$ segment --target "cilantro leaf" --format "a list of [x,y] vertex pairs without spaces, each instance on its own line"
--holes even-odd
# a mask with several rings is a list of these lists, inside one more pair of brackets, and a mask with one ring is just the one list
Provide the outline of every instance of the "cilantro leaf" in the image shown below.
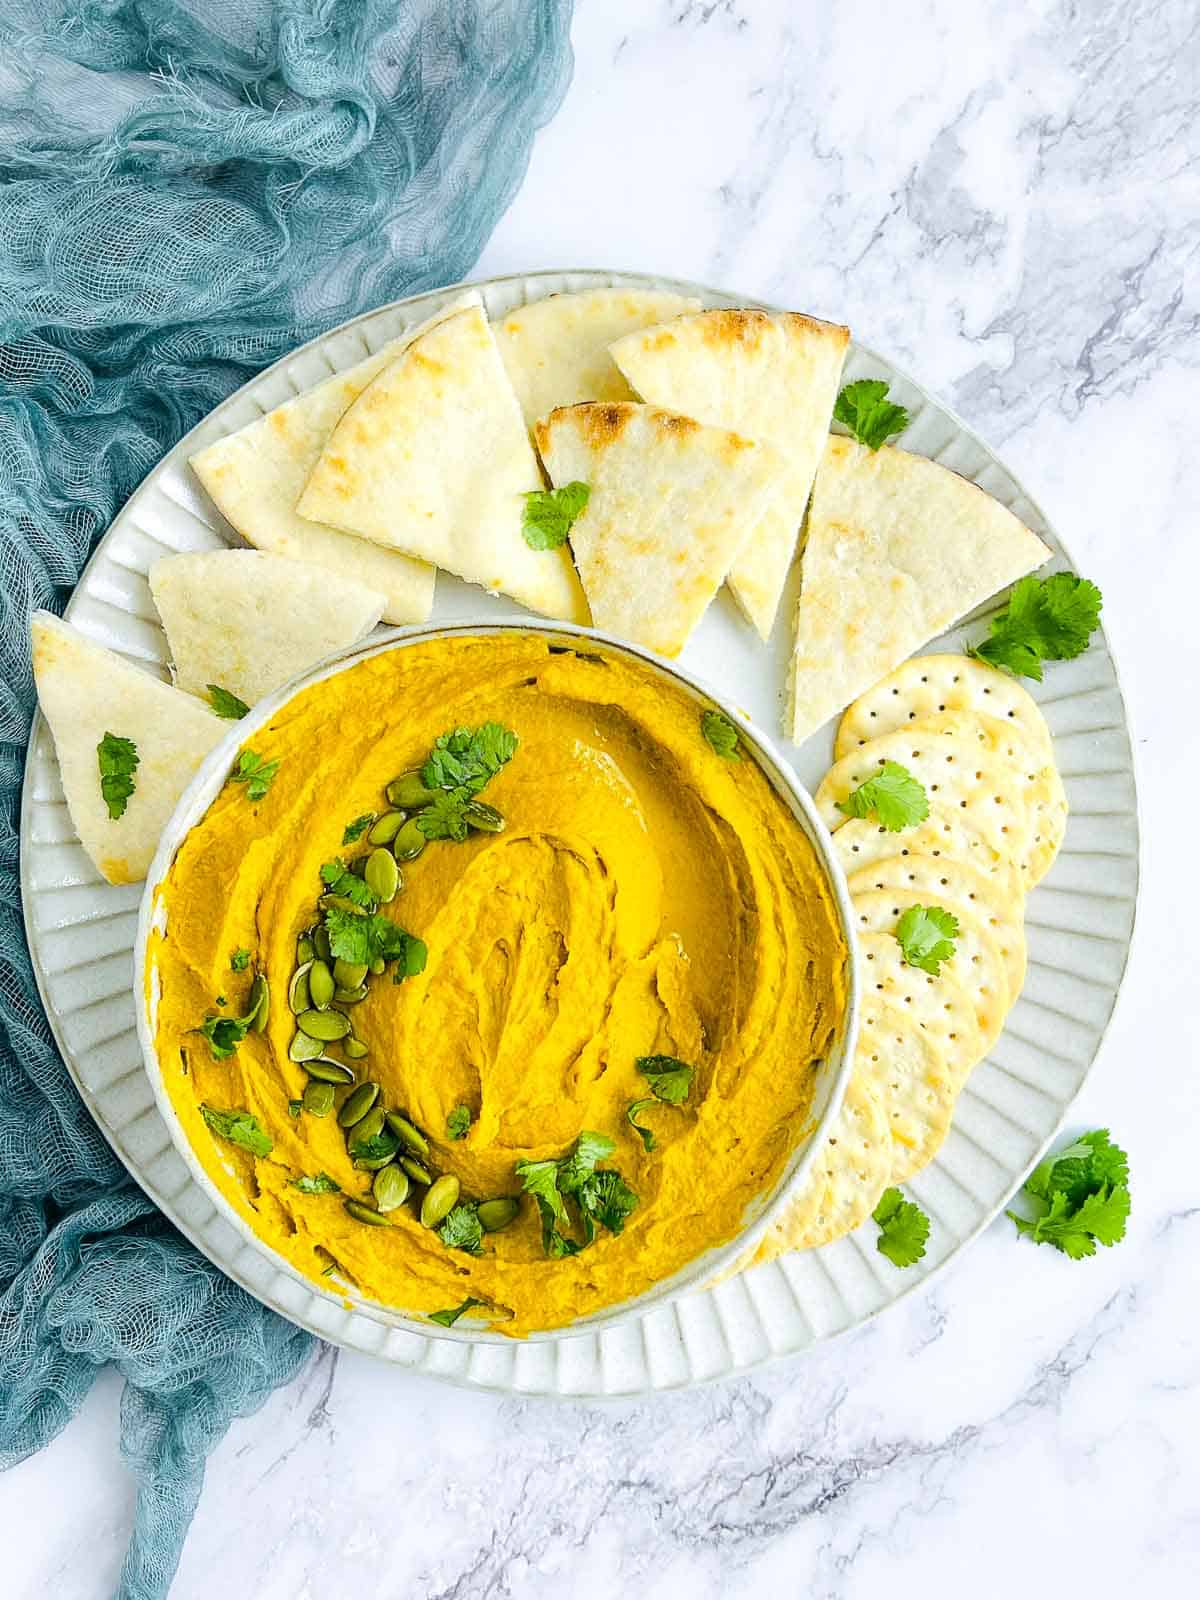
[[427,840],[447,839],[457,842],[465,841],[470,831],[465,808],[472,795],[465,785],[450,791],[439,792],[427,807],[417,813],[416,822],[421,832]]
[[[393,983],[398,984],[410,977],[417,976],[426,969],[428,951],[426,943],[420,938],[400,930],[401,936],[401,943],[395,954],[396,966],[393,976]],[[387,948],[393,947],[389,941]],[[384,959],[393,959],[390,955]]]
[[564,1195],[576,1194],[594,1171],[598,1162],[612,1154],[615,1149],[615,1142],[607,1136],[590,1130],[583,1130],[578,1137],[574,1150],[559,1163],[559,1187]]
[[376,1160],[396,1154],[400,1146],[400,1140],[388,1128],[375,1135],[350,1141],[349,1152],[353,1160]]
[[852,818],[868,818],[873,811],[879,824],[889,832],[896,832],[924,821],[929,816],[929,802],[925,788],[902,764],[888,760],[883,762],[878,772],[851,791],[845,800],[837,802],[837,809]]
[[452,790],[465,786],[472,795],[478,794],[514,755],[519,742],[516,733],[495,722],[488,722],[475,729],[460,727],[443,734],[436,739],[429,758],[421,770],[421,781],[427,788]]
[[106,731],[97,747],[101,794],[106,804],[110,821],[123,817],[129,799],[136,790],[134,775],[140,761],[134,741]]
[[291,1185],[300,1192],[309,1195],[317,1195],[341,1192],[341,1186],[323,1171],[313,1176],[305,1175],[289,1180]]
[[469,1130],[472,1120],[470,1109],[465,1105],[461,1104],[454,1107],[446,1119],[446,1130],[448,1138],[454,1141],[462,1140]]
[[1131,1203],[1128,1162],[1125,1152],[1113,1143],[1106,1128],[1086,1133],[1039,1164],[1026,1181],[1023,1191],[1036,1207],[1037,1215],[1028,1218],[1010,1210],[1007,1214],[1021,1233],[1039,1243],[1049,1243],[1074,1260],[1094,1255],[1097,1242],[1108,1247],[1123,1239]]
[[239,947],[230,955],[230,964],[231,970],[239,972],[246,970],[250,957],[250,952],[244,947]]
[[627,1186],[617,1169],[606,1169],[596,1173],[583,1184],[578,1193],[578,1201],[589,1244],[594,1236],[593,1219],[614,1234],[621,1234],[627,1218],[638,1205],[638,1196]]
[[482,1255],[483,1230],[475,1206],[467,1203],[459,1203],[448,1214],[437,1230],[440,1239],[447,1248],[460,1249],[472,1255]]
[[657,1138],[654,1131],[636,1119],[645,1109],[656,1105],[655,1097],[651,1096],[631,1101],[626,1109],[626,1120],[640,1136],[646,1153],[652,1153],[657,1147]]
[[434,1312],[429,1314],[429,1320],[448,1328],[454,1325],[457,1320],[472,1308],[485,1306],[486,1302],[469,1295],[459,1306]]
[[654,1098],[678,1106],[688,1099],[695,1068],[669,1055],[657,1054],[638,1058],[635,1064],[639,1072],[647,1078]]
[[1040,580],[1032,576],[1021,579],[1011,591],[1006,605],[990,619],[990,635],[968,653],[1016,676],[1026,676],[1041,682],[1043,661],[1072,659],[1082,653],[1099,623],[1103,595],[1094,584],[1071,573],[1059,573]]
[[959,924],[953,914],[940,907],[919,905],[908,908],[900,918],[894,931],[906,964],[937,976],[942,962],[952,958],[955,951],[954,941],[959,934]]
[[363,834],[376,821],[377,813],[369,812],[360,815],[348,824],[343,832],[342,843],[346,845],[357,841]]
[[279,770],[280,760],[265,761],[261,754],[252,750],[243,750],[239,756],[236,770],[230,774],[228,781],[247,785],[247,798],[253,803],[265,798]]
[[226,1060],[233,1055],[250,1030],[252,1018],[214,1016],[207,1017],[202,1023],[199,1030],[208,1041],[213,1060]]
[[256,1156],[266,1157],[273,1149],[273,1140],[259,1125],[255,1117],[245,1110],[221,1111],[202,1103],[200,1109],[203,1119],[212,1132]]
[[703,736],[712,749],[721,759],[733,762],[740,761],[738,734],[735,726],[731,720],[722,713],[714,710],[705,710],[701,717],[701,728]]
[[336,894],[365,909],[373,910],[377,902],[369,887],[364,880],[351,871],[341,859],[337,859],[321,864],[320,876],[328,892]]
[[577,480],[548,491],[525,492],[522,531],[526,544],[534,550],[555,550],[564,543],[574,522],[586,507],[590,496],[590,485]]
[[288,1113],[291,1118],[296,1119],[301,1115],[303,1108],[303,1102],[299,1099],[289,1099],[288,1104]]
[[909,425],[909,415],[904,408],[887,400],[888,385],[885,381],[867,379],[847,384],[838,395],[833,414],[853,435],[872,450],[876,450],[889,438],[900,433]]
[[220,717],[232,720],[240,719],[249,713],[250,707],[236,695],[219,685],[210,683],[206,685],[213,710]]
[[898,1188],[890,1187],[884,1191],[872,1215],[881,1230],[876,1242],[877,1249],[899,1268],[913,1265],[923,1258],[930,1229],[929,1218],[916,1203],[906,1200]]
[[612,1153],[616,1145],[608,1136],[584,1129],[571,1152],[562,1159],[517,1163],[515,1170],[526,1192],[534,1196],[542,1216],[544,1250],[551,1258],[577,1254],[583,1246],[565,1232],[571,1225],[566,1196],[574,1200],[587,1245],[594,1241],[597,1223],[614,1233],[620,1233],[627,1217],[638,1203],[638,1198],[615,1169],[596,1171],[597,1163]]
[[377,958],[398,963],[395,982],[424,970],[427,951],[426,944],[381,913],[363,915],[335,906],[325,909],[324,918],[332,955],[351,964],[364,965]]

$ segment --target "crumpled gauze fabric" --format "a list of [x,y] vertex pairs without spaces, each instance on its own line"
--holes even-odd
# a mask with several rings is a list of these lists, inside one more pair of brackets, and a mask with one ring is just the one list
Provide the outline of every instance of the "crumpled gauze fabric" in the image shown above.
[[34,606],[61,608],[99,534],[160,454],[234,388],[291,347],[369,307],[465,276],[524,175],[534,132],[558,107],[571,71],[568,0],[0,0],[0,916],[0,1466],[14,1464],[52,1439],[79,1407],[100,1367],[112,1362],[125,1378],[121,1446],[137,1482],[135,1525],[120,1581],[119,1600],[165,1596],[201,1489],[206,1455],[231,1425],[295,1373],[312,1341],[229,1282],[165,1221],[126,1174],[85,1111],[58,1056],[38,1000],[23,933],[18,874],[18,808],[33,702],[27,618]]

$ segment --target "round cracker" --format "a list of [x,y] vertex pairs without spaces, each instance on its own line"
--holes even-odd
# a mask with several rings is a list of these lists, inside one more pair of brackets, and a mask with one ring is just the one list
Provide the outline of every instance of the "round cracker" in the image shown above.
[[[1000,1035],[1009,1006],[1009,992],[1005,962],[997,941],[980,917],[969,911],[955,910],[958,928],[953,955],[942,963],[938,976],[944,971],[955,978],[969,994],[974,1004],[984,1054]],[[922,895],[903,889],[883,890],[853,896],[854,927],[857,934],[894,935],[897,925],[906,911],[924,906],[929,903]]]
[[880,1101],[889,1131],[892,1157],[888,1184],[898,1184],[913,1176],[933,1159],[950,1129],[958,1088],[946,1068],[945,1060],[930,1037],[907,1015],[890,1006],[883,1006],[861,1023],[854,1070],[870,1084]]
[[948,857],[970,865],[982,875],[996,883],[1006,903],[1020,907],[1024,895],[1025,879],[1018,867],[998,854],[978,832],[965,823],[953,812],[945,812],[928,818],[914,827],[892,832],[870,818],[849,819],[832,836],[834,851],[848,876],[883,860],[919,854],[938,860]]
[[899,944],[892,934],[859,934],[856,939],[863,959],[863,993],[860,1021],[869,1023],[878,1018],[883,1008],[895,1008],[923,1030],[942,1056],[947,1074],[956,1092],[985,1053],[972,995],[943,967],[937,978],[904,962]]
[[848,888],[853,898],[874,891],[908,891],[918,896],[923,903],[942,904],[957,915],[965,914],[983,921],[995,940],[1004,961],[1010,1006],[1023,986],[1026,963],[1026,952],[1021,900],[1014,906],[997,879],[988,877],[965,862],[951,856],[935,857],[911,851],[904,855],[893,855],[856,870],[848,876]]
[[835,739],[834,754],[836,760],[869,741],[916,721],[949,712],[976,712],[1013,723],[1047,762],[1053,760],[1051,738],[1044,717],[1031,695],[1013,677],[976,659],[956,654],[938,654],[911,658],[852,703],[843,714]]
[[803,1186],[764,1236],[758,1249],[740,1265],[760,1265],[784,1253],[819,1246],[853,1231],[870,1216],[890,1178],[893,1162],[892,1140],[881,1099],[858,1067],[858,1056],[841,1108]]

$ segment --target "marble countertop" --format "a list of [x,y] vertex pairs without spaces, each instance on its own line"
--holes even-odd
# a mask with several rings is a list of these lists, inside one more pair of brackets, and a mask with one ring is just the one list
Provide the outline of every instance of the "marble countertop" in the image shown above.
[[[634,267],[694,278],[849,322],[860,340],[894,356],[978,427],[1029,485],[1106,599],[1105,615],[1133,716],[1144,822],[1143,894],[1133,959],[1111,1034],[1076,1108],[1075,1126],[1109,1125],[1132,1157],[1135,1209],[1125,1244],[1079,1264],[1027,1245],[1001,1220],[932,1286],[841,1342],[735,1382],[637,1404],[569,1405],[466,1394],[326,1348],[301,1379],[232,1431],[214,1456],[172,1600],[234,1594],[265,1600],[432,1600],[635,1593],[643,1600],[719,1600],[769,1593],[823,1600],[1052,1593],[1192,1595],[1200,1562],[1200,1241],[1198,1005],[1185,906],[1200,898],[1200,875],[1182,829],[1200,782],[1190,691],[1200,676],[1193,597],[1200,589],[1194,387],[1200,360],[1200,137],[1193,128],[1200,73],[1197,14],[1189,0],[1039,0],[794,6],[777,0],[582,0],[574,29],[578,71],[564,108],[539,138],[526,183],[478,265],[480,274],[572,266]],[[106,1374],[79,1417],[50,1448],[0,1479],[0,1523],[7,1531],[3,1593],[12,1600],[101,1600],[112,1592],[131,1518],[132,1486],[117,1453],[118,1380]]]

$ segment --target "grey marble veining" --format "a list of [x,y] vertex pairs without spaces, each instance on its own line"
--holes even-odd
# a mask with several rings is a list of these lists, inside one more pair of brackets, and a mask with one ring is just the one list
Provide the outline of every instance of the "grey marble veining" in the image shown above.
[[[479,263],[481,274],[560,266],[620,266],[676,273],[849,321],[858,337],[907,366],[1002,448],[1106,596],[1106,616],[1135,721],[1147,850],[1138,940],[1119,1015],[1077,1108],[1077,1127],[1110,1124],[1134,1163],[1134,1216],[1124,1245],[1081,1264],[1029,1246],[1001,1219],[945,1275],[849,1338],[735,1382],[629,1405],[563,1405],[465,1393],[329,1351],[219,1447],[174,1593],[182,1600],[226,1593],[270,1600],[475,1600],[490,1596],[712,1600],[774,1594],[822,1599],[1142,1593],[1166,1600],[1194,1593],[1200,1558],[1200,1232],[1198,1021],[1191,934],[1200,887],[1189,822],[1200,775],[1192,686],[1200,677],[1193,598],[1200,588],[1200,454],[1194,445],[1200,249],[1200,14],[1191,3],[1004,4],[999,0],[824,7],[773,0],[582,0],[575,27],[577,78],[561,114],[539,139],[527,182]],[[131,1490],[116,1453],[117,1383],[106,1377],[79,1419],[50,1449],[0,1480],[0,1520],[9,1534],[3,1592],[17,1600],[97,1600],[111,1591],[130,1515]]]

